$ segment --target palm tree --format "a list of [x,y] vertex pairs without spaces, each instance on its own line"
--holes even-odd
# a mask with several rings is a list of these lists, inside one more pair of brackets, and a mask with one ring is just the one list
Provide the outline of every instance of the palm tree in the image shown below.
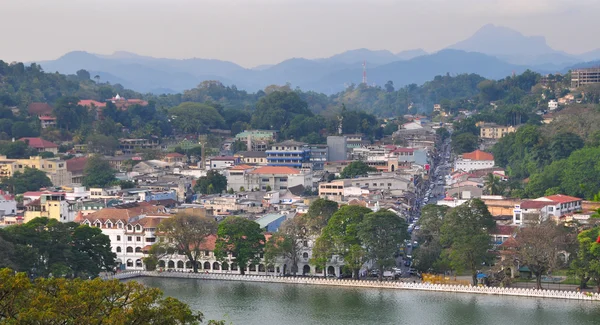
[[491,173],[490,173],[485,177],[484,184],[485,188],[490,195],[497,195],[501,194],[501,187],[500,180]]

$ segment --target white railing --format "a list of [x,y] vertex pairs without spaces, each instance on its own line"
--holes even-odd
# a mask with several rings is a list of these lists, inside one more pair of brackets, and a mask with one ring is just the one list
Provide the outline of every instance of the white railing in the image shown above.
[[436,284],[387,281],[382,282],[370,280],[338,279],[334,279],[321,277],[288,277],[257,275],[223,274],[197,273],[164,272],[134,271],[104,277],[104,279],[128,279],[142,276],[147,277],[184,278],[230,281],[261,282],[295,284],[340,286],[397,289],[429,291],[499,295],[565,299],[600,301],[600,294],[596,293],[553,290],[541,290],[526,288],[479,287],[474,286]]

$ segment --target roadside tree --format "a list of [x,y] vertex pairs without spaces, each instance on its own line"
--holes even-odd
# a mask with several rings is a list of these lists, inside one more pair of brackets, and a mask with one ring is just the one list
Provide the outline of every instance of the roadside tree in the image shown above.
[[377,265],[379,270],[379,280],[383,281],[383,273],[386,268],[395,266],[395,260],[394,255],[399,249],[404,240],[409,238],[407,231],[407,225],[404,219],[399,217],[395,213],[385,210],[370,213],[364,216],[364,220],[359,224],[358,235],[366,252],[366,257]]
[[265,237],[261,228],[256,222],[241,217],[231,216],[218,224],[217,237],[214,254],[218,260],[223,261],[231,254],[239,268],[240,274],[244,275],[246,267],[250,264],[257,264],[260,260],[260,254],[263,253],[265,242]]
[[174,253],[176,251],[183,253],[188,259],[192,263],[193,271],[198,273],[198,262],[204,251],[203,247],[208,236],[216,234],[217,230],[217,223],[211,218],[181,213],[164,220],[158,226],[157,228],[160,232],[165,233],[167,239],[172,239],[172,243],[169,241],[163,242],[159,242],[153,245],[151,252],[157,259],[162,256]]
[[495,227],[495,223],[487,207],[484,202],[478,199],[473,199],[451,210],[445,215],[440,232],[440,239],[445,255],[453,269],[458,272],[465,270],[469,270],[472,276],[473,285],[476,285],[478,271],[483,263],[489,262],[491,257],[488,252],[492,248],[491,241],[488,231]]

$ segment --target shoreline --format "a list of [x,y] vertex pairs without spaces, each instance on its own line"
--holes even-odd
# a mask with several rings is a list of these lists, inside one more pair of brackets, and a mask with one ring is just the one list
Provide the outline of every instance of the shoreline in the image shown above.
[[105,280],[115,279],[122,280],[143,277],[173,278],[247,282],[254,282],[332,286],[353,287],[380,288],[388,289],[428,291],[459,293],[484,294],[490,295],[511,296],[576,300],[596,301],[600,301],[600,294],[596,293],[552,290],[540,290],[525,288],[519,288],[485,287],[454,285],[419,283],[413,283],[390,281],[379,282],[379,281],[364,280],[298,277],[290,277],[247,275],[188,273],[168,272],[134,271],[101,277]]

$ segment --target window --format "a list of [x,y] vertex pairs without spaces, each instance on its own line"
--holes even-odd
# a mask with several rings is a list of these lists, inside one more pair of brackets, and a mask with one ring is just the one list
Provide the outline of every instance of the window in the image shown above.
[[210,252],[208,251],[204,251],[204,256],[209,256]]
[[121,240],[121,236],[119,235],[117,235],[116,238],[117,241],[120,241]]
[[136,225],[135,229],[137,230],[135,231],[141,231],[141,226],[140,225]]
[[127,239],[127,241],[132,241],[132,236],[128,236]]
[[549,212],[553,212],[554,211],[554,207],[551,206],[548,208]]
[[521,215],[522,214],[519,213],[515,214],[515,219],[516,221],[520,221],[521,219]]
[[133,253],[133,247],[127,247],[126,250],[127,253]]
[[116,252],[118,253],[122,252],[122,250],[120,246],[119,246],[117,247],[116,248]]
[[140,242],[141,241],[141,237],[139,236],[137,236],[136,239],[137,242]]
[[133,228],[132,226],[128,224],[127,226],[127,230],[131,231]]
[[308,241],[304,240],[303,243],[303,247],[308,247]]
[[303,258],[307,259],[308,257],[308,253],[306,252],[303,253]]

